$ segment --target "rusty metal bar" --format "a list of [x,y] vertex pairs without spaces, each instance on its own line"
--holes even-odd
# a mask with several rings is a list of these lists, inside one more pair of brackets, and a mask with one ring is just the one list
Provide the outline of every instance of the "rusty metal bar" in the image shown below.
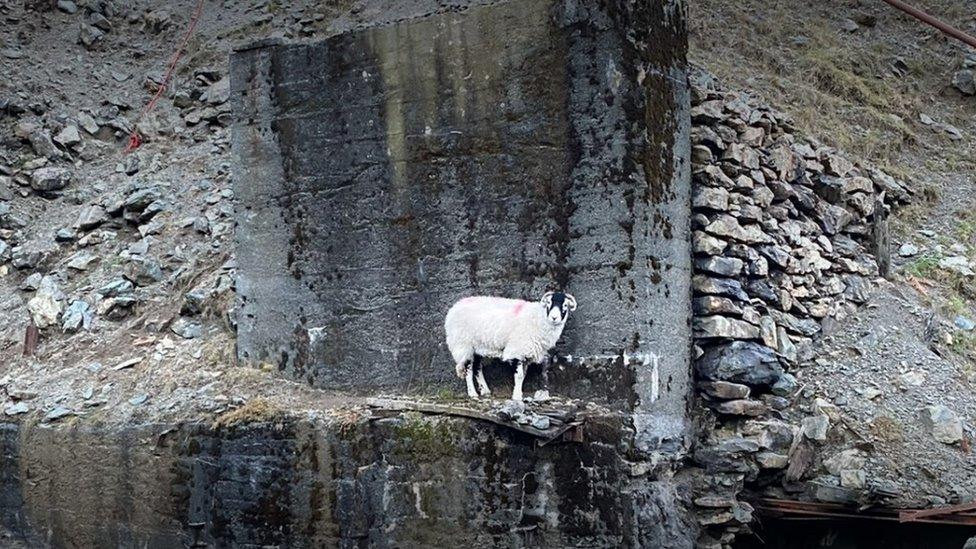
[[786,519],[806,520],[819,519],[851,519],[887,521],[904,523],[908,522],[932,524],[976,526],[976,517],[965,513],[976,505],[968,504],[931,509],[904,509],[876,508],[860,511],[841,504],[765,498],[756,502],[756,509],[775,516],[779,515]]
[[967,516],[972,516],[967,514],[961,514],[964,512],[976,509],[976,503],[969,503],[954,506],[938,507],[929,509],[917,510],[905,510],[899,512],[899,519],[903,522],[910,522],[927,517],[948,515]]
[[888,4],[939,30],[944,33],[961,41],[967,44],[971,47],[976,48],[976,38],[906,3],[901,0],[883,0]]

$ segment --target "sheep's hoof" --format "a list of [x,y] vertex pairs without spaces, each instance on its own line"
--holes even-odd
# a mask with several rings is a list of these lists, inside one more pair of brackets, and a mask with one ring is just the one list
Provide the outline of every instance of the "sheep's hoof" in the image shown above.
[[476,393],[468,393],[468,397],[472,399],[477,400],[479,399],[479,395]]

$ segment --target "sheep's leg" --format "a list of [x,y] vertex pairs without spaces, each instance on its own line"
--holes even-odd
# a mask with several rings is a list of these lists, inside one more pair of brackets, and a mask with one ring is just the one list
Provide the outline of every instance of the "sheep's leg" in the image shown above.
[[522,387],[526,375],[525,362],[519,359],[513,359],[512,361],[516,368],[514,378],[514,385],[512,397],[512,400],[521,401],[523,396],[522,393]]
[[549,388],[549,370],[552,365],[554,361],[554,355],[550,353],[551,354],[547,354],[545,360],[541,363],[542,369],[542,381],[543,389],[548,390]]
[[474,379],[474,369],[473,364],[468,363],[465,374],[465,378],[467,389],[467,393],[469,397],[474,399],[478,399],[478,394],[475,388]]
[[486,382],[483,372],[483,370],[479,370],[477,374],[477,382],[479,390],[482,396],[491,397],[491,392]]
[[474,363],[474,367],[476,370],[476,378],[479,391],[483,397],[490,397],[491,392],[485,380],[483,370],[483,358],[475,354]]

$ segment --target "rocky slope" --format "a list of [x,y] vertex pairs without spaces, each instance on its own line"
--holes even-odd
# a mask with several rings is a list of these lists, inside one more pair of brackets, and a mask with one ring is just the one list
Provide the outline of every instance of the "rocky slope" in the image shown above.
[[[894,507],[926,507],[973,501],[974,460],[970,452],[972,432],[972,257],[972,150],[976,103],[963,85],[971,61],[958,45],[882,5],[796,6],[744,3],[733,6],[704,0],[692,3],[693,56],[704,67],[721,75],[725,89],[748,89],[753,102],[775,104],[785,133],[808,138],[785,139],[806,169],[759,211],[754,210],[756,191],[734,183],[744,171],[741,160],[753,157],[773,172],[773,153],[783,143],[754,141],[768,135],[767,115],[748,114],[754,106],[725,91],[698,101],[721,100],[698,113],[713,131],[697,130],[699,173],[699,242],[714,244],[711,237],[747,245],[744,254],[727,245],[721,253],[738,260],[699,258],[698,321],[706,352],[698,367],[706,407],[706,430],[695,458],[709,473],[701,491],[701,520],[711,533],[703,542],[719,546],[753,518],[751,506],[730,496],[743,489],[740,499],[771,497]],[[867,175],[891,206],[892,270],[888,280],[876,278],[871,231],[862,230],[872,215],[868,201],[851,195],[871,189],[865,181],[858,191],[854,179]],[[758,226],[777,245],[788,242],[779,265],[761,252],[763,235],[739,232],[736,239],[715,232],[725,227],[713,222],[718,212]],[[848,209],[855,234],[828,231],[820,200]],[[846,251],[863,261],[865,283],[852,285],[838,262]],[[934,1],[925,7],[971,29],[974,22],[951,3]],[[763,266],[756,258],[767,260],[772,293],[755,283]],[[838,154],[850,161],[851,174],[839,174],[828,154]],[[717,185],[706,166],[718,166],[733,182]],[[716,187],[729,190],[728,206],[714,200]],[[727,321],[711,319],[707,307],[722,307]],[[729,149],[732,142],[755,147],[755,154]],[[728,338],[740,340],[735,353],[729,352]],[[809,217],[793,230],[795,213]],[[894,179],[870,166],[882,164]],[[775,299],[785,289],[795,299]],[[739,284],[712,282],[717,275]],[[908,205],[904,203],[904,190],[914,194]],[[720,253],[714,245],[698,253]],[[774,202],[788,205],[786,217]],[[886,181],[902,182],[894,191]]]
[[[696,81],[694,148],[696,171],[696,310],[704,432],[694,460],[705,472],[698,502],[713,543],[721,543],[753,517],[739,493],[918,506],[971,500],[973,406],[969,327],[973,253],[971,152],[976,106],[967,91],[965,58],[956,47],[886,11],[853,7],[840,18],[827,7],[758,6],[692,2],[692,26],[699,29],[693,51],[705,68],[724,77],[721,85],[703,76]],[[260,395],[282,408],[326,410],[345,399],[280,379],[271,370],[234,367],[233,263],[227,105],[226,56],[235,42],[275,35],[311,40],[365,22],[406,16],[410,6],[388,9],[375,2],[339,4],[256,2],[208,6],[176,78],[156,110],[138,123],[147,143],[128,156],[121,151],[186,25],[194,2],[136,3],[0,0],[0,107],[0,407],[7,418],[63,423],[75,417],[122,422],[151,418],[210,418]],[[893,211],[895,280],[877,281],[870,224],[882,191]],[[812,31],[786,36],[799,26],[775,23],[807,17]],[[885,50],[860,65],[845,52],[871,52]],[[850,19],[858,28],[846,31],[840,19]],[[796,74],[814,74],[813,87]]]
[[[281,406],[326,406],[332,401],[324,395],[273,377],[269,371],[231,368],[234,352],[232,218],[228,132],[229,114],[226,56],[235,43],[272,34],[297,39],[324,33],[337,14],[336,7],[293,3],[286,9],[264,2],[207,6],[185,57],[157,108],[141,119],[139,113],[161,82],[165,67],[188,24],[194,2],[153,3],[0,1],[0,73],[11,76],[0,81],[0,294],[3,300],[0,327],[0,384],[6,391],[2,411],[9,417],[24,414],[46,421],[62,421],[74,415],[125,421],[131,417],[191,416],[221,412],[257,395],[278,399]],[[123,153],[129,132],[137,126],[145,145],[130,154]],[[347,24],[354,24],[357,16],[346,14]]]
[[753,520],[751,505],[738,496],[810,499],[835,503],[913,507],[970,501],[975,463],[968,451],[969,429],[963,427],[974,411],[964,362],[948,353],[928,348],[936,334],[923,306],[879,276],[878,262],[887,263],[887,212],[912,202],[913,188],[863,161],[853,162],[838,151],[796,134],[791,118],[757,102],[749,94],[724,90],[711,75],[702,72],[693,77],[693,200],[696,367],[701,401],[708,410],[694,461],[704,469],[698,493],[701,523],[712,532],[703,543],[720,545]]

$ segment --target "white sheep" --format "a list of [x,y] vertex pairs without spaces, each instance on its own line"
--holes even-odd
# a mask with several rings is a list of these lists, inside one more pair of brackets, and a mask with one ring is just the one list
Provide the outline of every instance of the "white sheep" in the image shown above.
[[477,399],[479,395],[474,383],[476,369],[478,386],[483,396],[491,396],[480,363],[481,358],[499,358],[516,366],[512,400],[522,400],[522,386],[528,364],[542,362],[561,336],[570,312],[576,310],[577,304],[574,296],[560,292],[548,292],[537,302],[486,296],[463,297],[448,310],[445,321],[446,341],[455,363],[457,376],[466,380],[468,397]]

